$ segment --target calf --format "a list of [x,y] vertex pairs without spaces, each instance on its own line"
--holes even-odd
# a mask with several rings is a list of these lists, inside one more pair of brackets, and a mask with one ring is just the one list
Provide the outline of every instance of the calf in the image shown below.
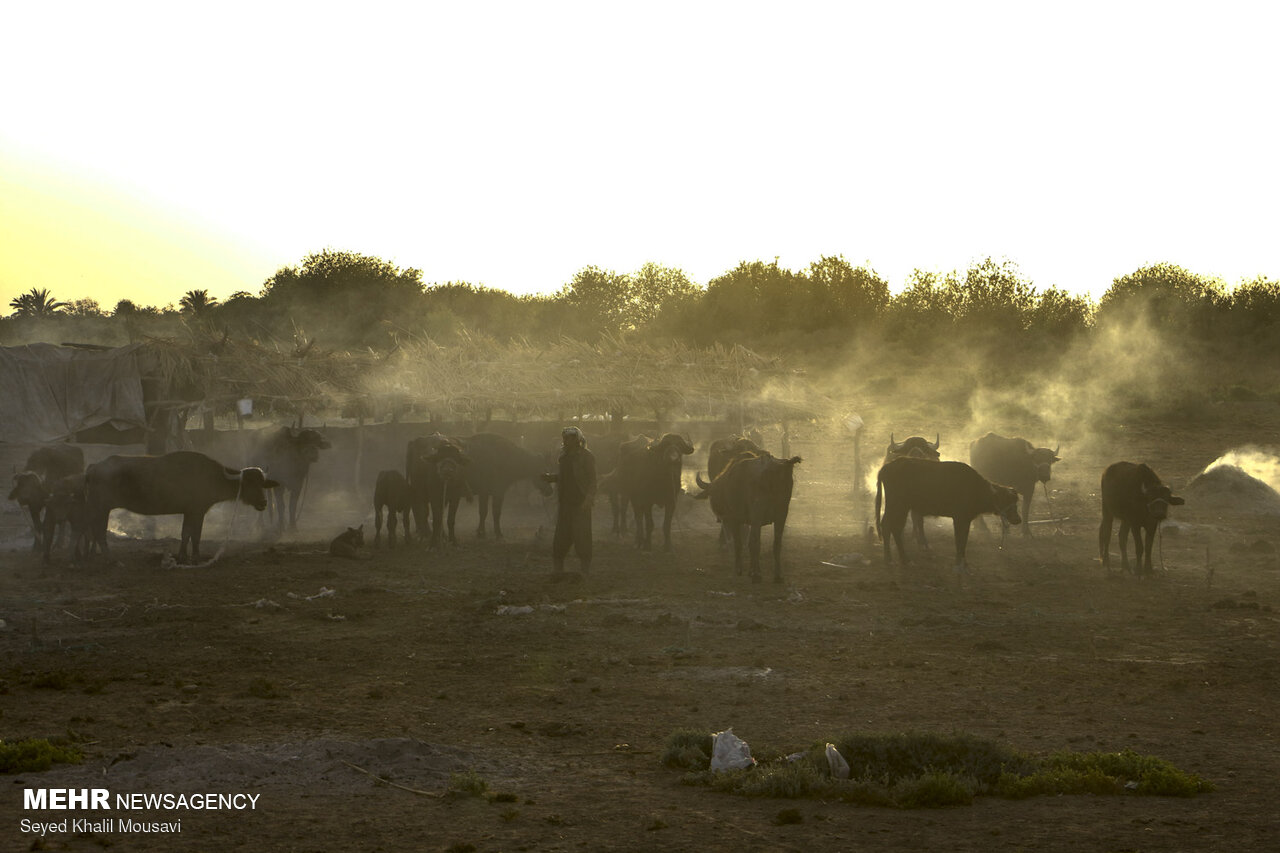
[[[1120,520],[1119,536],[1122,570],[1130,571],[1127,555],[1127,537],[1132,531],[1138,575],[1152,575],[1152,547],[1156,530],[1161,522],[1167,518],[1169,506],[1185,505],[1185,500],[1174,495],[1149,466],[1122,461],[1111,465],[1104,471],[1101,481],[1102,519],[1099,531],[1099,549],[1103,566],[1110,570],[1109,548],[1113,519]],[[1143,541],[1139,534],[1140,530],[1145,532],[1145,555]]]
[[92,549],[89,525],[89,514],[85,496],[85,477],[82,473],[61,478],[51,486],[45,508],[43,522],[43,535],[44,547],[43,560],[46,565],[51,564],[51,548],[60,531],[64,540],[66,531],[70,530],[72,564],[81,564]]
[[[987,513],[997,514],[1013,525],[1022,522],[1017,510],[1018,493],[1010,487],[990,483],[969,465],[953,461],[944,462],[904,457],[892,460],[881,468],[877,476],[877,490],[875,502],[876,528],[884,543],[885,565],[892,563],[890,539],[896,540],[899,557],[903,565],[907,563],[903,543],[903,530],[908,514],[917,513],[923,516],[949,517],[953,519],[957,570],[967,570],[965,551],[971,524],[974,518]],[[884,498],[884,516],[880,516],[882,490]],[[888,528],[889,536],[884,537],[883,528]]]
[[33,534],[32,550],[37,551],[41,549],[43,525],[42,518],[49,494],[40,476],[32,471],[25,471],[13,475],[13,487],[8,497],[27,510],[30,517]]
[[397,515],[403,518],[403,537],[406,544],[410,541],[410,519],[413,508],[413,504],[410,486],[404,475],[395,470],[382,470],[377,476],[374,492],[375,522],[374,548],[380,547],[384,507],[387,513],[388,547],[395,548],[396,541]]

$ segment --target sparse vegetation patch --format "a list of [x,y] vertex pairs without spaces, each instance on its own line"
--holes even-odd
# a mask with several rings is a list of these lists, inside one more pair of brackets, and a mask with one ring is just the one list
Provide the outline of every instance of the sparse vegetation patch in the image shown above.
[[47,770],[55,763],[79,763],[83,757],[82,753],[71,747],[66,747],[53,744],[46,739],[26,739],[10,743],[0,741],[0,774],[11,774],[27,772],[39,772]]
[[968,734],[902,733],[883,735],[847,735],[833,742],[850,767],[849,779],[834,778],[829,771],[824,741],[791,758],[763,761],[755,768],[716,773],[710,770],[710,736],[683,729],[670,735],[662,760],[669,767],[690,770],[684,778],[685,784],[706,786],[715,790],[747,796],[832,799],[861,804],[907,808],[933,808],[971,804],[978,795],[1020,798],[1042,795],[1088,794],[1186,796],[1213,790],[1211,783],[1164,760],[1127,750],[1117,753],[1083,753],[1059,752],[1040,758],[1020,753],[998,743]]

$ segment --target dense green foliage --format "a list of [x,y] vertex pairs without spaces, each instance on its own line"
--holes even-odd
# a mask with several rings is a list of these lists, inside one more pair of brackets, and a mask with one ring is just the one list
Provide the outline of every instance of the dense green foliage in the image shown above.
[[79,763],[82,759],[82,755],[77,749],[51,744],[47,739],[27,739],[10,743],[0,741],[0,774],[47,771],[54,763]]
[[762,261],[744,261],[701,287],[680,270],[648,262],[633,274],[585,266],[554,295],[520,296],[467,282],[423,283],[421,270],[399,268],[376,257],[325,249],[277,271],[256,292],[240,291],[221,302],[202,290],[187,291],[178,304],[160,308],[122,300],[107,312],[87,297],[63,303],[47,290],[34,288],[10,301],[11,315],[0,320],[0,342],[8,344],[42,340],[87,340],[115,345],[144,337],[177,337],[192,329],[210,338],[232,337],[291,345],[318,344],[322,349],[390,351],[409,339],[448,344],[469,336],[534,342],[627,335],[654,342],[677,340],[696,346],[737,343],[772,352],[886,351],[899,358],[947,358],[958,349],[994,364],[1060,353],[1077,341],[1113,332],[1141,339],[1154,329],[1183,343],[1203,343],[1237,353],[1241,347],[1272,349],[1280,343],[1280,284],[1262,277],[1229,290],[1222,283],[1171,264],[1156,264],[1120,276],[1097,303],[1054,287],[1036,288],[1010,261],[980,260],[962,272],[914,271],[896,295],[873,269],[853,266],[842,257],[823,256],[798,272]]
[[687,771],[684,782],[744,796],[835,799],[862,804],[906,808],[941,807],[970,804],[976,796],[1024,797],[1067,794],[1189,796],[1213,790],[1212,784],[1163,760],[1126,750],[1118,753],[1055,753],[1041,759],[1023,754],[995,742],[967,734],[901,733],[882,735],[852,734],[832,741],[850,768],[849,779],[834,778],[829,769],[824,742],[815,743],[801,755],[759,763],[755,768],[722,772],[710,771],[712,740],[710,734],[682,729],[670,735],[661,760],[666,766]]

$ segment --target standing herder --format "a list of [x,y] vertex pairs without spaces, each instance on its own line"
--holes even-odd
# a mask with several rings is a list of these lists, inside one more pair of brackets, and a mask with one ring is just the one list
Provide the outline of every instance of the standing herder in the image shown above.
[[558,483],[558,512],[552,547],[553,571],[558,574],[563,573],[565,558],[572,546],[580,560],[582,574],[589,573],[592,556],[591,512],[597,486],[595,458],[591,451],[587,449],[585,437],[577,427],[567,427],[562,432],[563,448],[560,456],[558,473],[542,475],[547,482]]

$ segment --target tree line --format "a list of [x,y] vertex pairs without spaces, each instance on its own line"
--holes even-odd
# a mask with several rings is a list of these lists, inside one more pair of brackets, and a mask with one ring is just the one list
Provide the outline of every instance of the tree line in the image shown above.
[[1169,263],[1154,264],[1116,278],[1098,301],[1053,287],[1038,290],[1011,261],[980,260],[961,273],[914,272],[897,295],[873,269],[853,265],[840,256],[823,256],[799,272],[761,261],[744,262],[700,287],[681,270],[650,262],[630,274],[586,266],[555,294],[522,296],[465,282],[423,283],[421,271],[355,252],[327,250],[309,254],[299,265],[283,267],[264,282],[256,294],[243,290],[220,302],[203,290],[188,291],[175,306],[159,308],[124,299],[108,310],[91,298],[62,302],[46,289],[34,288],[10,300],[11,313],[0,321],[0,337],[7,343],[30,339],[33,332],[121,343],[147,336],[173,336],[194,326],[207,336],[316,344],[330,350],[357,349],[387,352],[405,340],[431,340],[444,345],[466,337],[535,341],[627,335],[654,342],[677,340],[697,346],[739,343],[771,351],[810,353],[832,347],[879,346],[927,354],[960,343],[997,356],[1059,345],[1099,328],[1138,324],[1183,338],[1275,348],[1280,330],[1280,282],[1261,277],[1232,287]]

